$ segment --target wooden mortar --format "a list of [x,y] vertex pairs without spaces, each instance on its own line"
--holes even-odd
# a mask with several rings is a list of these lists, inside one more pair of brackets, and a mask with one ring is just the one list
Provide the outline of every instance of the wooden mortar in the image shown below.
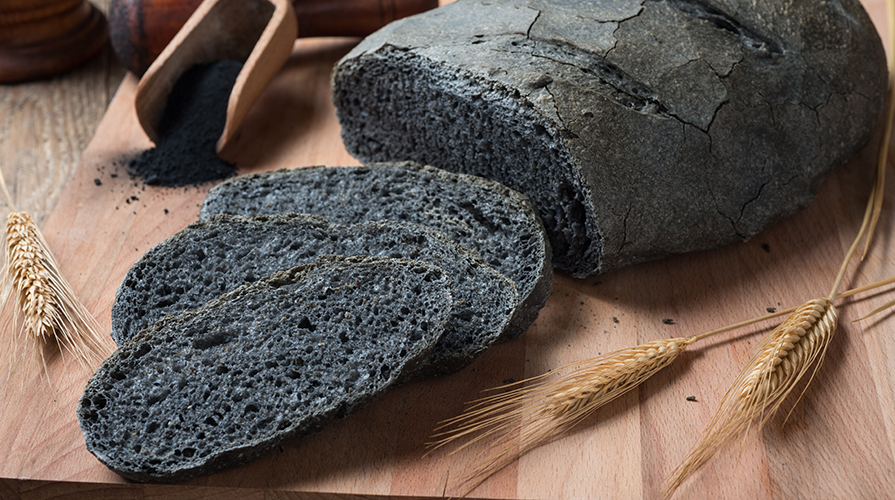
[[86,0],[0,0],[0,83],[19,82],[52,76],[72,69],[84,63],[100,52],[108,39],[108,28],[105,16]]

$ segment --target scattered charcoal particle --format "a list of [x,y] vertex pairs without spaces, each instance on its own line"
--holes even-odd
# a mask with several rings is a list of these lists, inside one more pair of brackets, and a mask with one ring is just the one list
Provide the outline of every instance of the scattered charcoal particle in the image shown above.
[[770,253],[770,245],[767,243],[762,243],[761,246],[764,251]]
[[774,313],[776,312],[776,308],[772,307],[767,307],[766,310],[769,313]]
[[167,214],[165,215],[169,214],[169,210],[168,209],[164,209],[164,214]]
[[696,402],[697,400],[696,396],[692,395],[686,397],[686,400],[692,402]]
[[663,318],[662,321],[663,324],[670,325],[675,324],[674,320],[670,318]]
[[97,186],[103,185],[100,179],[99,178],[95,178],[94,180],[94,184]]
[[138,201],[140,199],[136,196],[132,196],[131,195],[130,200],[134,201]]
[[619,321],[617,317],[613,316],[612,319],[613,323],[619,323]]
[[128,204],[132,203],[131,202],[130,198],[126,198],[128,199],[125,199],[125,202]]
[[118,176],[118,174],[117,173],[114,173],[110,174],[110,177],[113,178],[117,178]]

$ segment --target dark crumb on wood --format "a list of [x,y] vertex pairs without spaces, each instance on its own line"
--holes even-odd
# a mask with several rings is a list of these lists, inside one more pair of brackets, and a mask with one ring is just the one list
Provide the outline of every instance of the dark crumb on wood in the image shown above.
[[674,320],[670,318],[663,318],[662,321],[663,324],[670,325],[675,324]]
[[100,179],[99,178],[95,178],[94,180],[94,184],[97,186],[103,185]]
[[776,308],[772,307],[767,307],[766,310],[769,313],[774,313],[776,312]]
[[619,323],[619,321],[617,317],[612,317],[613,324],[614,323]]
[[764,251],[770,253],[770,247],[768,243],[762,243],[761,246]]
[[602,285],[602,281],[596,281],[593,286],[598,286]]
[[503,384],[511,384],[516,382],[516,380],[515,379],[511,377],[503,380]]
[[696,402],[697,400],[696,396],[691,395],[686,397],[686,400],[692,402]]
[[166,216],[169,212],[169,210],[168,209],[164,209],[164,214],[166,214]]

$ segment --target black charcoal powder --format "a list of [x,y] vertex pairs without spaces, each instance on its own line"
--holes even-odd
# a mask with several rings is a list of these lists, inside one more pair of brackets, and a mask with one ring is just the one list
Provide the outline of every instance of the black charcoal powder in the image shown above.
[[230,93],[243,64],[233,60],[224,60],[191,67],[179,78],[167,100],[167,104],[157,131],[159,139],[154,147],[143,152],[128,164],[134,176],[144,179],[145,184],[173,187],[196,185],[229,177],[235,173],[235,167],[219,158],[216,153],[216,144],[225,126],[227,107]]

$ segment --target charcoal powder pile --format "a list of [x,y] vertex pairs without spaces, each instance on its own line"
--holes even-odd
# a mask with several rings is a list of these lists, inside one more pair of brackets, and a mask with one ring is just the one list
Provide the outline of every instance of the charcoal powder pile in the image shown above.
[[132,174],[150,185],[177,187],[200,184],[229,177],[235,173],[235,167],[216,156],[216,143],[224,129],[229,95],[243,64],[230,59],[192,67],[182,75],[175,85],[170,95],[158,129],[159,139],[155,147],[143,152],[129,164]]

